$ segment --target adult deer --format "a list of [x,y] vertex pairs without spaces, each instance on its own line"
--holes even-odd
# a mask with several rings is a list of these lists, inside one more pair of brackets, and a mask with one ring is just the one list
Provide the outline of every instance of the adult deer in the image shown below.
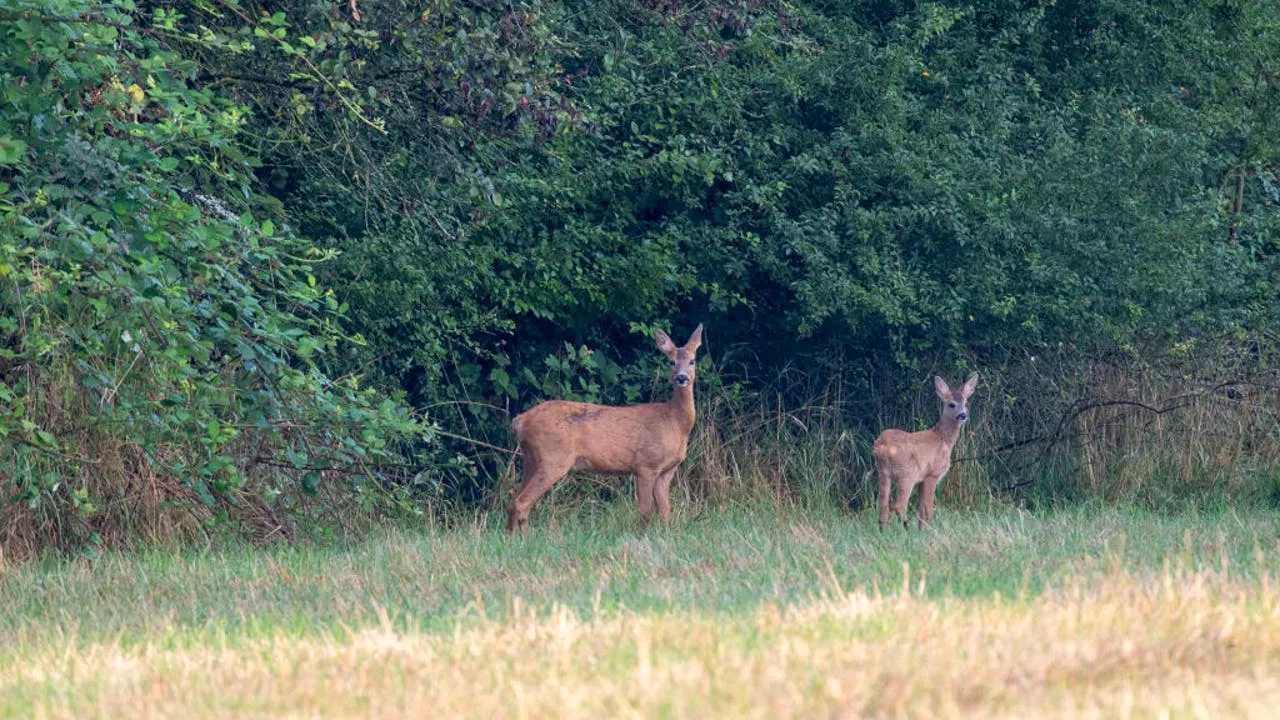
[[648,522],[655,507],[664,526],[670,522],[670,486],[676,467],[686,457],[688,437],[695,421],[694,392],[696,353],[701,344],[703,327],[700,323],[683,347],[677,347],[663,330],[654,331],[657,347],[669,360],[673,391],[670,401],[621,407],[558,400],[546,401],[517,416],[512,422],[522,457],[522,482],[509,507],[507,530],[526,532],[530,510],[537,500],[573,468],[611,475],[634,474],[640,515]]
[[896,429],[887,429],[876,439],[872,450],[879,481],[879,522],[882,530],[889,519],[891,486],[897,486],[897,500],[892,509],[907,528],[906,512],[910,496],[917,484],[923,485],[918,507],[918,524],[920,528],[933,519],[934,496],[937,485],[950,468],[952,451],[960,431],[968,416],[967,401],[977,387],[978,375],[974,373],[959,391],[952,391],[942,378],[934,376],[935,391],[941,402],[940,420],[929,430],[910,433]]

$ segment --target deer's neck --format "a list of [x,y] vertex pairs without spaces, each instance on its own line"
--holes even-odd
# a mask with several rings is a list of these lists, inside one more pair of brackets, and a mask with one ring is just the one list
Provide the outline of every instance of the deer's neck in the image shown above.
[[693,394],[693,388],[692,383],[684,387],[674,386],[672,398],[667,403],[670,414],[687,433],[692,430],[695,420],[695,410]]
[[953,418],[943,416],[932,430],[939,435],[946,445],[949,450],[954,447],[959,435],[960,427],[960,423]]

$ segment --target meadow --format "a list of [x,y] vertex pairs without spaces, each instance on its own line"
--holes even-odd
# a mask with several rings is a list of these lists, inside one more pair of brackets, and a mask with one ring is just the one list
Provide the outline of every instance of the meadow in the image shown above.
[[[837,2],[802,0],[544,0],[514,3],[368,0],[6,0],[0,4],[0,685],[0,717],[789,717],[1268,716],[1280,705],[1280,302],[1280,13],[1275,2]],[[631,481],[565,481],[534,509],[528,538],[506,538],[497,515],[515,493],[513,417],[550,398],[620,405],[671,398],[671,358],[654,351],[657,329],[682,339],[701,326],[695,423],[677,476],[674,526],[639,529]],[[884,428],[928,429],[939,415],[932,375],[958,381],[982,375],[930,529],[876,528],[871,444]]]
[[504,537],[494,516],[445,527],[391,527],[353,544],[311,544],[55,557],[4,567],[0,586],[0,715],[15,717],[351,717],[522,717],[1107,716],[1265,716],[1280,700],[1280,602],[1275,586],[1280,552],[1280,518],[1272,511],[1222,508],[1166,514],[1095,505],[1035,514],[1009,507],[977,512],[939,512],[937,523],[924,531],[878,530],[871,514],[807,508],[731,508],[678,515],[672,528],[639,529],[632,504],[622,502],[576,516],[536,514],[525,541]]

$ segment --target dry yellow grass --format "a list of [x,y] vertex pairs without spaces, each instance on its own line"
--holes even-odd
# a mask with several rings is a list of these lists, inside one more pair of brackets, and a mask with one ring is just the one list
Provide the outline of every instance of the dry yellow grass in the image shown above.
[[1220,572],[1167,570],[1143,575],[1116,570],[1099,582],[1072,584],[1029,598],[927,598],[915,587],[881,595],[830,588],[822,599],[792,607],[766,606],[740,614],[706,614],[687,610],[583,617],[562,607],[541,615],[515,608],[500,620],[487,620],[479,610],[463,614],[452,632],[404,631],[415,623],[392,622],[320,633],[273,631],[261,637],[174,629],[133,640],[86,641],[71,631],[19,657],[0,652],[0,712],[39,717],[708,717],[1162,717],[1270,717],[1280,702],[1280,603],[1270,577],[1246,582]]

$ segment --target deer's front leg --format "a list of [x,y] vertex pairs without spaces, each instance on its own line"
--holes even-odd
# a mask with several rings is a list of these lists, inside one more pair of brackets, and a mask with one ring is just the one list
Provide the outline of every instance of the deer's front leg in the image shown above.
[[934,518],[934,504],[936,488],[942,478],[942,474],[924,478],[919,507],[918,520],[919,528],[922,529],[927,524],[931,524]]
[[636,488],[639,509],[639,513],[642,519],[647,522],[653,514],[655,497],[654,490],[657,477],[657,473],[649,469],[640,469],[635,472]]
[[670,526],[670,488],[676,468],[672,467],[658,476],[655,483],[653,492],[655,502],[660,520],[664,526]]

